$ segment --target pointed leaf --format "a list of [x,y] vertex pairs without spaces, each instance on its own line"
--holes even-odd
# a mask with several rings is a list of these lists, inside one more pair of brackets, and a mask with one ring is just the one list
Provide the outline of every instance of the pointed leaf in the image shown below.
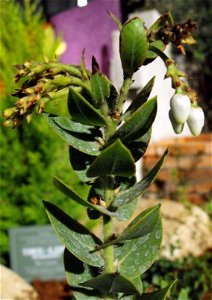
[[92,178],[91,178],[86,175],[88,169],[95,158],[95,157],[82,152],[70,146],[69,147],[69,156],[71,165],[76,174],[82,182],[86,182],[91,181]]
[[144,87],[138,94],[132,102],[124,114],[124,120],[135,111],[146,102],[151,92],[154,85],[155,79],[155,75]]
[[60,117],[48,114],[45,114],[45,117],[48,123],[53,130],[64,140],[70,145],[76,149],[84,153],[95,156],[99,154],[101,145],[96,141],[95,142],[95,138],[101,137],[101,133],[92,126],[89,126],[75,122],[71,121],[70,118],[64,117]]
[[116,216],[116,213],[111,212],[104,207],[99,205],[94,205],[87,201],[87,198],[84,198],[80,197],[78,193],[70,186],[68,186],[63,182],[59,179],[55,177],[54,179],[54,183],[56,187],[73,201],[74,201],[85,207],[90,208],[96,210],[101,213],[110,216]]
[[99,277],[94,278],[82,283],[81,285],[99,290],[105,294],[105,295],[110,294],[122,293],[131,294],[140,294],[139,291],[133,283],[128,279],[122,276],[117,273],[111,273],[109,274],[105,274],[97,276]]
[[132,156],[130,152],[127,147],[123,145],[121,141],[119,139],[116,141],[101,152],[101,153],[94,161],[88,170],[87,175],[87,176],[94,177],[109,175],[116,175],[125,177],[132,176],[135,172],[135,164]]
[[124,205],[133,201],[139,197],[141,197],[141,196],[150,185],[153,181],[157,175],[160,169],[163,164],[165,158],[168,152],[168,148],[164,153],[162,157],[160,159],[147,175],[141,180],[137,183],[128,189],[118,194],[113,202],[113,206],[118,207],[122,205]]
[[111,138],[110,141],[119,138],[123,141],[127,141],[129,144],[129,142],[139,138],[147,132],[153,123],[156,115],[157,109],[157,97],[154,97],[145,103],[131,115],[131,116],[116,132]]
[[153,231],[160,217],[160,204],[155,206],[147,209],[139,214],[124,230],[118,237],[117,240],[118,242],[126,240],[129,240],[145,236]]
[[115,257],[118,261],[118,269],[121,275],[132,279],[139,276],[145,272],[152,264],[156,258],[160,249],[161,244],[162,240],[162,229],[161,218],[159,218],[158,222],[154,228],[154,230],[145,236],[128,241],[125,241],[122,246],[115,247],[114,251]]
[[135,161],[137,161],[144,155],[146,151],[151,138],[152,132],[152,128],[151,128],[140,138],[135,140],[130,142],[130,143],[125,142],[125,144],[132,154]]
[[74,292],[74,296],[79,300],[98,300],[99,296],[96,291],[92,291],[91,289],[86,288],[82,288],[78,283],[83,282],[97,276],[98,272],[98,268],[87,265],[89,264],[84,263],[78,259],[78,258],[73,255],[66,249],[65,248],[64,255],[64,265],[68,284],[72,287],[72,289]]
[[175,283],[177,281],[175,281],[173,282],[163,289],[161,290],[150,293],[145,293],[141,295],[143,296],[140,296],[136,297],[136,300],[163,300],[167,299],[167,298],[169,295],[171,289]]
[[144,61],[146,57],[148,48],[148,44],[143,20],[137,17],[136,17],[129,20],[124,24],[120,34],[120,54],[122,65],[124,72],[125,76],[131,77],[133,73],[137,71]]
[[98,105],[102,104],[108,98],[110,94],[110,82],[106,76],[105,75],[98,72],[92,74],[90,79],[91,89],[92,96],[97,104]]
[[104,259],[100,256],[99,252],[91,253],[91,252],[97,245],[101,243],[101,242],[95,235],[91,233],[83,226],[66,214],[60,209],[55,205],[47,201],[43,201],[45,207],[49,218],[52,225],[58,236],[61,241],[70,252],[80,260],[92,266],[101,267],[104,265]]
[[124,241],[131,240],[145,236],[153,231],[160,218],[160,205],[156,205],[156,206],[149,208],[144,211],[143,211],[125,228],[123,232],[117,236],[118,237],[112,240],[112,241],[102,244],[98,249],[102,249],[107,247],[111,245],[117,244],[117,245],[123,242]]
[[90,125],[98,126],[102,126],[106,125],[106,122],[104,118],[101,114],[101,113],[96,110],[81,94],[74,90],[74,89],[70,88],[69,92],[68,101],[68,107],[70,115],[72,116],[75,121],[83,124]]

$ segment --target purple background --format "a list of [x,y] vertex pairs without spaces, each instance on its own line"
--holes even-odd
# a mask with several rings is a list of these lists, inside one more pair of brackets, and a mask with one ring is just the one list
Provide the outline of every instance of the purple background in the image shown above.
[[51,20],[52,23],[55,27],[57,33],[63,33],[63,38],[67,44],[67,51],[63,54],[61,59],[63,63],[72,64],[80,64],[82,51],[85,47],[85,60],[87,69],[91,69],[91,60],[93,55],[95,56],[100,66],[101,71],[109,75],[109,63],[112,56],[112,46],[111,31],[117,29],[116,24],[108,14],[107,10],[111,12],[119,18],[121,18],[120,7],[120,0],[94,0],[85,7],[71,9],[54,16]]

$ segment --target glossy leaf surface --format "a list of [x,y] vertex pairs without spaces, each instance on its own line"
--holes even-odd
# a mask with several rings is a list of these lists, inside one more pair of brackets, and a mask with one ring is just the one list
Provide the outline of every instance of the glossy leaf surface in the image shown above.
[[90,125],[98,126],[102,126],[106,125],[106,122],[103,116],[78,92],[71,88],[70,88],[69,92],[68,101],[68,107],[70,114],[75,121],[83,124]]
[[153,181],[157,175],[161,167],[168,152],[168,150],[166,150],[163,155],[160,159],[147,175],[141,180],[137,183],[128,189],[118,194],[113,202],[113,206],[118,207],[122,205],[124,205],[133,201],[139,197],[141,197],[141,196],[150,185]]
[[123,145],[121,141],[119,139],[102,151],[100,155],[96,158],[88,170],[87,175],[87,176],[94,177],[109,175],[116,175],[125,177],[132,176],[135,172],[135,164],[132,156],[130,152],[127,147]]
[[80,151],[89,155],[95,156],[99,154],[101,145],[96,141],[93,139],[100,137],[101,137],[101,133],[92,126],[87,125],[74,122],[67,117],[60,117],[48,114],[45,114],[46,119],[51,128],[64,140],[70,145],[76,149]]
[[143,156],[146,151],[151,138],[152,132],[152,128],[150,128],[143,136],[138,139],[135,140],[128,143],[126,140],[125,144],[132,154],[133,157],[135,161],[137,161]]
[[155,77],[153,77],[144,87],[138,94],[132,102],[124,114],[124,120],[141,106],[146,102],[151,92],[154,85],[155,79]]
[[153,231],[145,236],[131,240],[132,241],[125,241],[122,246],[118,246],[114,248],[115,257],[118,261],[118,266],[120,274],[128,278],[132,279],[144,273],[152,264],[156,258],[158,254],[162,240],[162,229],[161,218],[159,218],[158,222],[155,226]]
[[76,174],[82,182],[87,182],[91,180],[91,178],[86,175],[88,169],[95,158],[95,157],[82,152],[70,146],[69,147],[69,156],[71,165]]
[[90,233],[86,228],[73,219],[65,213],[55,205],[49,202],[43,201],[44,205],[51,223],[58,236],[61,241],[70,252],[80,260],[88,264],[93,266],[100,267],[104,265],[104,261],[99,252],[90,253],[96,246],[96,245],[102,243],[95,235]]
[[146,57],[148,48],[148,44],[146,36],[146,32],[144,26],[144,21],[136,17],[129,20],[124,24],[120,34],[120,54],[122,65],[124,72],[127,76],[131,77],[133,73],[137,71],[144,61]]
[[110,93],[110,82],[105,75],[102,74],[98,72],[92,74],[90,81],[91,86],[91,90],[92,96],[97,104],[101,104],[109,97]]
[[149,208],[144,211],[141,212],[124,230],[118,237],[117,240],[119,241],[130,240],[141,237],[145,236],[153,231],[160,218],[160,205],[156,205],[156,206]]
[[109,273],[111,274],[106,274],[100,275],[97,277],[89,280],[81,284],[83,286],[89,287],[102,291],[104,295],[109,294],[123,293],[130,294],[139,294],[139,291],[133,283],[128,279],[116,273]]
[[131,115],[131,116],[115,133],[111,138],[111,140],[113,140],[117,138],[119,138],[124,142],[129,142],[139,138],[147,132],[152,125],[154,121],[156,115],[157,109],[157,97],[154,97],[145,103]]

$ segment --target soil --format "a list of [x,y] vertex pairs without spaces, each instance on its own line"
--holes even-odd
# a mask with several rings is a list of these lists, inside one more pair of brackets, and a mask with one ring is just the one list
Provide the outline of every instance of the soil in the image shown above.
[[71,290],[69,286],[66,281],[66,280],[59,281],[57,280],[46,281],[38,280],[39,279],[32,281],[32,286],[35,288],[38,293],[38,300],[70,300],[72,295],[73,295]]

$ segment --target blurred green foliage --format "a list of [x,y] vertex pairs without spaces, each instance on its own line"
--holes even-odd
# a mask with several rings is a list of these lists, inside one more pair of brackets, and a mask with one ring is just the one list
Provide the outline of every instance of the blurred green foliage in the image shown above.
[[[8,229],[22,225],[37,224],[46,224],[48,221],[42,202],[43,199],[56,203],[67,211],[71,211],[73,216],[79,219],[86,218],[76,206],[69,201],[65,196],[54,187],[52,180],[55,175],[69,182],[70,179],[78,185],[78,180],[70,171],[68,152],[65,145],[53,132],[49,131],[48,126],[41,116],[37,116],[38,120],[33,121],[27,126],[21,126],[17,129],[10,129],[0,128],[0,141],[1,145],[0,158],[0,180],[1,214],[0,230],[1,240],[1,262],[8,264],[8,258],[9,245],[8,236]],[[52,27],[46,24],[38,7],[38,2],[31,3],[29,0],[25,0],[25,10],[12,0],[10,1],[1,1],[1,12],[0,25],[1,31],[0,50],[0,64],[1,72],[0,76],[1,116],[5,107],[13,105],[16,99],[10,95],[18,86],[15,82],[14,77],[15,70],[13,66],[29,60],[43,61],[45,56],[53,60],[63,44],[62,45],[62,38],[56,38]],[[63,110],[64,102],[59,107],[60,111]],[[54,104],[51,109],[55,109]]]
[[211,288],[211,271],[210,267],[212,262],[212,254],[210,250],[203,255],[199,257],[187,257],[180,260],[170,261],[164,258],[157,260],[151,268],[141,277],[143,281],[144,288],[157,289],[163,288],[169,282],[175,279],[178,279],[177,282],[172,290],[172,294],[167,300],[202,300],[205,294],[212,293]]

